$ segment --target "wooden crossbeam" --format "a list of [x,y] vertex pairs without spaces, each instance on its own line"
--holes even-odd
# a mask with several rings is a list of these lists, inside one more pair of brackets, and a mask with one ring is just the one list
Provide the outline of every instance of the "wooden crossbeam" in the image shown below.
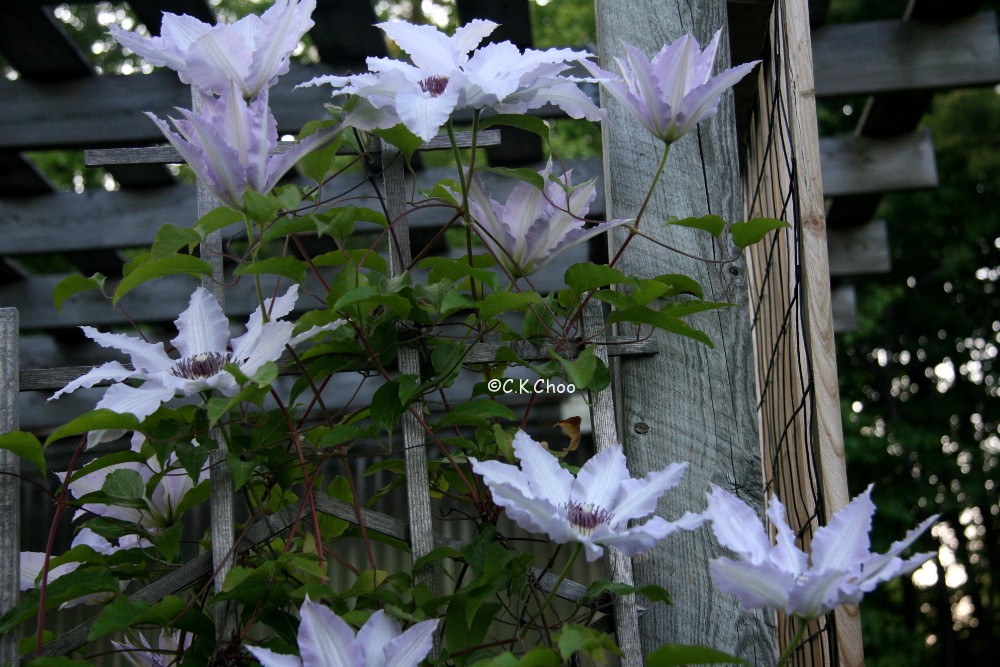
[[983,12],[967,18],[941,24],[894,20],[847,24],[827,25],[816,30],[813,36],[813,49],[817,96],[868,94],[905,90],[938,89],[968,86],[992,85],[1000,81],[1000,42],[998,38],[996,16],[993,12]]
[[878,273],[887,273],[891,268],[888,232],[886,221],[878,220],[860,226],[828,228],[827,240],[829,255],[829,270],[832,277]]
[[877,193],[936,187],[938,180],[933,143],[929,130],[923,129],[906,135],[884,138],[843,135],[821,138],[820,145],[824,195],[830,197]]

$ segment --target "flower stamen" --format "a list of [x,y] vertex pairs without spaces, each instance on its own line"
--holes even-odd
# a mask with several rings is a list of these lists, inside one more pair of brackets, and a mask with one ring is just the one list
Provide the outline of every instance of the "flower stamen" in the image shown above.
[[444,93],[449,81],[448,77],[439,75],[433,75],[419,82],[419,86],[423,92],[428,93],[433,97],[438,97]]
[[590,535],[598,525],[609,522],[611,515],[607,510],[589,505],[584,505],[574,502],[570,502],[567,507],[567,519],[573,528],[582,535]]
[[177,361],[170,373],[177,377],[190,380],[211,377],[221,372],[224,366],[229,360],[229,353],[209,352],[187,357]]

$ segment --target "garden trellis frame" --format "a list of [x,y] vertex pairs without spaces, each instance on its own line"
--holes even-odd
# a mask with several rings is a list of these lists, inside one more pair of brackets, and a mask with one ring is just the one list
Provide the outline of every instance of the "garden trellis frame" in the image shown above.
[[[16,364],[17,354],[9,352],[10,341],[17,338],[17,330],[16,315],[9,311],[5,311],[6,323],[4,331],[11,337],[7,339],[6,355],[4,365],[4,372],[14,378],[21,377],[24,388],[32,390],[48,390],[60,387],[68,381],[72,376],[70,371],[46,375],[40,368],[19,376]],[[734,32],[739,31],[740,35],[732,35],[734,40],[741,35],[745,37],[748,33],[750,37],[747,41],[752,44],[759,28],[771,25],[769,19],[771,2],[763,1],[747,1],[729,2],[729,12],[732,17],[735,8],[742,10],[750,7],[756,22],[752,28],[746,25],[734,25],[730,27]],[[158,589],[151,590],[155,584],[134,595],[154,596],[139,599],[154,599],[157,595],[161,596],[170,591],[166,590],[168,586],[178,585],[179,588],[183,588],[182,581],[189,585],[191,581],[204,576],[212,570],[211,560],[202,556],[198,561],[189,565],[190,569],[185,569],[182,577],[179,570],[170,581],[164,581]],[[367,519],[369,527],[383,527],[387,534],[403,539],[412,534],[405,524],[395,519],[371,512]],[[258,525],[251,529],[246,542],[242,541],[238,542],[238,550],[248,548],[254,537],[265,537],[283,528],[280,516],[276,518],[272,517],[267,523]],[[619,432],[614,419],[610,419],[605,411],[603,418],[595,415],[595,440],[598,441],[602,438],[613,440],[618,440]],[[124,158],[125,153],[119,152],[110,155],[94,156],[93,161],[111,165],[115,155],[120,156],[119,165],[129,164],[134,165],[139,161],[146,163],[144,167],[149,169],[149,157],[158,154],[148,149],[140,149],[142,158],[136,161],[134,153],[132,159]],[[821,284],[827,278],[823,274],[820,266],[814,264],[810,267],[813,277],[808,297],[810,301],[817,299],[820,304],[817,308],[822,309],[822,301]],[[323,499],[319,502],[336,515],[348,520],[354,516],[354,507],[338,505],[334,499]],[[648,354],[652,351],[649,345],[641,348],[624,346],[616,344],[608,347],[608,352],[616,356],[624,356],[632,353],[643,354]],[[790,3],[778,3],[779,10],[788,4],[796,12],[795,21],[805,21],[801,8],[806,4],[803,0]],[[153,75],[150,80],[143,84],[148,87],[154,95],[156,87],[165,82],[165,78],[158,75]],[[785,339],[785,341],[794,340],[794,345],[812,345],[814,341],[806,339],[810,336],[802,330],[799,334],[799,338]],[[0,425],[8,428],[13,426],[10,422],[11,415],[16,415],[16,411],[10,409],[11,405],[8,397],[8,403],[4,404],[4,416],[8,423]],[[751,270],[749,280],[752,284],[756,272],[756,265],[757,259],[752,259],[750,266]],[[810,317],[810,325],[815,333],[821,326],[817,318]],[[826,515],[838,508],[836,504],[828,502],[824,507]],[[16,395],[16,383],[4,383],[10,397],[11,387]],[[483,359],[489,358],[490,351],[487,345],[480,353]],[[772,72],[770,80],[772,84],[780,79],[780,74]],[[78,631],[75,635],[68,633],[63,636],[68,640],[74,637],[80,640],[81,636]],[[763,348],[757,340],[758,365],[761,358]],[[437,545],[447,543],[439,536],[434,539],[432,543]],[[147,136],[143,141],[150,140],[149,128],[136,130],[141,133],[145,132]],[[828,664],[830,657],[819,656],[820,660],[816,664],[824,663]],[[162,163],[170,160],[163,159],[162,152],[158,158],[151,161]],[[799,39],[802,32],[807,30],[802,23],[798,25]],[[749,56],[745,51],[742,55],[747,58],[759,56],[751,50]],[[555,578],[542,579],[543,585],[547,582],[550,587]],[[818,163],[818,158],[815,154],[811,156],[814,168]],[[718,2],[713,4],[716,10],[720,7],[725,7],[725,3]],[[830,404],[826,404],[826,419],[830,418],[829,408]],[[783,50],[777,56],[783,59],[788,56]],[[803,172],[802,163],[800,160],[798,172],[800,176]],[[188,209],[188,214],[192,217],[197,213],[192,209]],[[838,635],[842,640],[846,635],[841,629]],[[620,395],[624,402],[628,402],[628,395]],[[836,442],[830,441],[829,446],[836,449]],[[120,173],[127,173],[129,169],[123,166]],[[763,414],[765,399],[762,398],[761,409]],[[200,4],[197,2],[188,2],[187,4],[192,6]],[[800,43],[798,57],[803,57]],[[298,79],[307,78],[305,74],[299,74]],[[829,384],[831,376],[827,375],[825,381]],[[67,641],[62,644],[64,649],[71,641]],[[801,148],[803,144],[799,139],[797,148]],[[567,590],[565,595],[571,595],[573,591]],[[816,369],[814,365],[812,372],[815,378]],[[152,170],[163,169],[153,165]],[[818,246],[814,243],[812,247],[814,252]],[[804,57],[808,57],[808,49],[806,49]],[[752,178],[757,174],[747,173]],[[142,123],[136,123],[136,127],[141,127]],[[762,214],[763,210],[758,210],[754,212]],[[169,94],[160,97],[170,98]],[[827,335],[822,332],[816,336]],[[611,342],[620,344],[621,340]],[[626,427],[631,428],[631,424],[627,423]],[[479,3],[486,6],[491,3]],[[159,84],[152,79],[159,79]],[[767,109],[766,105],[758,108]],[[545,351],[538,351],[539,356]],[[800,299],[799,304],[806,303]],[[619,410],[621,405],[623,401],[619,401]],[[762,15],[764,17],[763,21],[759,20]],[[832,336],[832,328],[828,333]],[[4,459],[0,459],[1,467]],[[833,374],[834,382],[835,388],[835,374]],[[765,452],[768,446],[765,442]],[[840,658],[843,662],[843,652]],[[110,169],[117,169],[114,165]],[[1,495],[0,502],[4,502]],[[5,535],[11,531],[4,531]],[[575,595],[579,595],[578,588]],[[52,650],[58,648],[53,645]],[[836,418],[839,419],[839,411]],[[422,548],[427,549],[426,544]],[[286,101],[281,103],[287,105]],[[478,353],[474,351],[473,356]],[[626,434],[630,432],[627,428]],[[717,11],[716,16],[720,16]],[[762,100],[762,104],[767,101]],[[337,514],[338,510],[342,514]]]

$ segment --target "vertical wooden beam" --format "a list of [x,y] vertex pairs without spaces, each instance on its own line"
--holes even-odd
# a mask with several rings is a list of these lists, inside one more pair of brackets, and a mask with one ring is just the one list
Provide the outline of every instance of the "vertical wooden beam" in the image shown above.
[[[429,553],[434,548],[433,529],[425,432],[411,408],[402,414],[402,422],[411,550],[414,561]],[[406,188],[403,155],[391,144],[379,141],[375,146],[380,148],[380,163],[383,181],[386,212],[390,227],[389,267],[391,275],[395,276],[407,270],[411,261],[409,226],[406,216]],[[418,350],[407,347],[400,347],[398,367],[401,374],[420,376],[420,362]],[[414,583],[424,582],[433,588],[432,570],[414,573]]]
[[[0,533],[0,616],[18,604],[20,587],[20,495],[19,460],[13,452],[0,449],[0,516],[4,516],[4,528]],[[18,429],[19,357],[19,336],[18,311],[13,308],[0,308],[0,434]],[[0,664],[18,664],[20,630],[14,628],[0,639]]]
[[[735,303],[733,308],[692,317],[691,322],[708,333],[716,345],[713,349],[681,337],[659,334],[661,353],[654,358],[622,360],[620,368],[624,445],[634,474],[643,474],[679,460],[692,462],[684,483],[658,509],[673,519],[687,509],[701,510],[709,481],[726,486],[760,509],[763,493],[755,410],[745,268],[743,261],[723,265],[694,261],[637,237],[622,257],[619,267],[627,273],[648,276],[681,272],[700,281],[708,299]],[[774,664],[773,636],[763,613],[741,611],[733,597],[713,593],[707,562],[720,553],[708,529],[672,535],[648,555],[633,560],[637,585],[653,583],[667,587],[676,603],[669,607],[658,605],[639,620],[645,654],[666,642],[707,644],[757,664]],[[740,216],[738,160],[731,94],[725,97],[719,115],[673,145],[663,182],[655,192],[640,227],[647,235],[696,257],[719,258],[736,256],[734,247],[717,247],[707,235],[683,229],[664,229],[661,223],[670,215],[685,216],[715,213],[734,221]],[[603,66],[613,69],[612,56],[623,56],[623,35],[648,55],[690,30],[705,45],[717,29],[726,25],[726,5],[724,1],[640,0],[627,3],[597,0],[598,45]],[[603,129],[608,217],[633,217],[644,199],[663,145],[648,135],[621,105],[604,98],[610,119]],[[728,38],[721,39],[717,68],[729,66]],[[625,234],[617,233],[611,243],[619,247]]]
[[[818,451],[821,497],[826,521],[849,502],[835,349],[824,207],[812,61],[812,49],[808,18],[807,0],[783,0],[783,26],[786,34],[788,57],[786,77],[792,115],[792,138],[797,150],[799,204],[801,219],[800,243],[803,293],[807,307],[805,314],[806,340],[810,351],[815,401],[813,425],[813,439]],[[843,667],[863,666],[864,662],[860,622],[856,606],[840,606],[835,613],[839,661]]]
[[[218,447],[209,452],[211,529],[214,576],[213,586],[217,595],[222,592],[225,577],[235,564],[235,495],[231,470],[227,461],[228,452],[225,438],[221,428],[217,427],[210,432]],[[225,295],[223,287],[223,264],[221,231],[217,230],[208,235],[200,245],[200,257],[212,266],[212,275],[202,277],[202,286],[216,297],[221,306],[225,308]],[[220,650],[231,640],[236,628],[236,621],[231,603],[221,602],[215,605],[213,613]],[[197,179],[197,212],[199,219],[207,213],[223,204],[202,179]],[[201,104],[201,94],[192,87],[193,110],[197,113]]]

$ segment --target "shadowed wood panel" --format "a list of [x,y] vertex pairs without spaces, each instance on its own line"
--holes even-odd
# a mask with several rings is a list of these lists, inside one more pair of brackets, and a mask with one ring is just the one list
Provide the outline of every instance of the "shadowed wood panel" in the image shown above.
[[387,52],[385,40],[382,31],[374,26],[377,19],[370,0],[318,0],[313,16],[315,24],[309,34],[323,62],[336,66],[340,69],[359,71],[366,70],[365,58],[372,56],[385,56]]
[[816,75],[816,94],[820,96],[862,94],[904,90],[937,89],[965,86],[990,85],[1000,80],[1000,43],[998,39],[995,13],[984,12],[973,16],[942,24],[893,20],[850,24],[827,25],[817,30],[813,38],[813,52]]
[[51,192],[55,189],[47,177],[30,161],[15,151],[0,151],[0,197],[15,197],[39,195]]
[[934,187],[938,186],[938,178],[933,143],[929,130],[924,129],[900,136],[880,138],[846,135],[825,138],[820,141],[823,192],[829,197],[889,192]]
[[[662,352],[653,359],[621,361],[619,379],[624,443],[633,475],[641,475],[676,461],[691,461],[685,480],[657,510],[674,519],[684,509],[702,509],[709,482],[735,488],[758,509],[762,506],[762,478],[753,395],[753,380],[744,264],[729,265],[732,271],[681,257],[643,239],[635,239],[623,256],[619,268],[640,277],[679,272],[695,277],[705,289],[706,299],[733,302],[738,307],[692,317],[692,324],[706,331],[715,342],[715,349],[675,336],[657,335]],[[707,644],[757,664],[774,664],[773,640],[762,612],[742,612],[732,597],[713,593],[707,563],[720,552],[709,531],[701,530],[673,535],[648,554],[633,560],[637,586],[655,582],[669,590],[676,604],[654,608],[639,621],[645,654],[665,642]],[[733,221],[740,217],[738,161],[731,95],[725,96],[719,115],[673,145],[664,177],[647,210],[643,231],[661,241],[698,257],[734,256],[734,248],[717,248],[711,239],[688,230],[663,228],[658,223],[670,215],[682,217],[713,212]],[[648,54],[691,30],[703,44],[726,22],[725,2],[646,1],[597,3],[597,25],[602,65],[608,67],[613,56],[622,56],[621,36],[626,35]],[[604,125],[605,184],[609,217],[633,217],[646,193],[663,145],[649,136],[622,106],[604,96],[611,120]],[[728,67],[730,49],[724,38],[717,67]],[[617,248],[625,234],[615,234],[611,245]]]
[[62,80],[93,75],[95,71],[88,58],[69,38],[47,8],[26,6],[18,2],[6,2],[0,9],[0,52],[7,61],[23,78],[37,81]]
[[152,35],[159,35],[160,31],[162,15],[165,12],[176,14],[186,14],[207,23],[215,23],[214,13],[205,0],[129,0],[129,6],[137,17],[148,29]]
[[856,275],[888,272],[891,268],[891,263],[887,225],[883,219],[857,227],[828,229],[827,242],[829,257],[830,276]]

